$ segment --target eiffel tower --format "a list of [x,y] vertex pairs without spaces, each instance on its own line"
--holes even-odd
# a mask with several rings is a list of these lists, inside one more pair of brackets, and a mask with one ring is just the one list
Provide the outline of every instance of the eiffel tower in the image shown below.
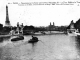
[[9,19],[8,10],[8,6],[6,4],[6,17],[5,26],[7,27],[11,27]]

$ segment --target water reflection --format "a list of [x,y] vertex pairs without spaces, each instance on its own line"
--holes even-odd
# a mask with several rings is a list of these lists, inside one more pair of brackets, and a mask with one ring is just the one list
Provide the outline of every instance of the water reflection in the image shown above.
[[31,39],[31,36],[25,36],[25,38],[24,42],[20,41],[19,41],[15,43],[9,43],[9,39],[11,38],[7,38],[6,41],[7,44],[3,46],[0,46],[0,56],[1,54],[0,59],[3,60],[79,60],[79,55],[78,57],[79,53],[78,55],[80,48],[79,49],[80,45],[80,40],[79,42],[80,37],[69,36],[65,35],[46,35],[48,36],[45,35],[43,36],[37,36],[39,40],[43,41],[41,42],[39,41],[34,47],[30,44],[27,43],[28,40]]

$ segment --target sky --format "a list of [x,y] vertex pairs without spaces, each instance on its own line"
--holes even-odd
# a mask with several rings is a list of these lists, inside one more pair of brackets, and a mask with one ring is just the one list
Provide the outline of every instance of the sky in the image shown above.
[[[71,20],[73,20],[75,23],[80,17],[80,3],[74,3],[74,5],[23,5],[25,4],[21,5],[17,4],[18,3],[24,2],[23,3],[27,2],[31,3],[29,2],[63,2],[63,1],[67,2],[70,0],[4,0],[0,0],[0,24],[1,22],[4,26],[5,25],[6,15],[6,5],[8,5],[8,9],[9,19],[12,26],[16,26],[17,22],[21,23],[19,24],[23,23],[25,25],[41,26],[47,26],[51,23],[49,22],[53,23],[54,22],[56,26],[69,25]],[[71,0],[70,1],[75,2],[79,1],[78,2],[80,1],[77,0]],[[17,2],[15,5],[14,2]]]

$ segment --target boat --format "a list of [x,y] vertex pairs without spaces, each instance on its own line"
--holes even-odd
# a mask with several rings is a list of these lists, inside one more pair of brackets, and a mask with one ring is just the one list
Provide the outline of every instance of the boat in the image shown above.
[[67,29],[67,34],[70,36],[75,36],[80,35],[79,31],[77,30],[79,29]]
[[17,36],[13,38],[12,37],[11,41],[15,41],[24,40],[24,36]]
[[27,42],[30,43],[35,43],[39,41],[40,40],[35,40],[31,39]]
[[32,39],[29,40],[28,43],[32,43],[33,44],[38,42],[39,41],[37,37],[33,37],[32,35]]

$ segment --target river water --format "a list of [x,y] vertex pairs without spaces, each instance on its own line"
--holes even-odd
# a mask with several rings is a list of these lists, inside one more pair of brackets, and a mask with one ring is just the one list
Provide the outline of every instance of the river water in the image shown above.
[[0,60],[80,60],[80,47],[79,49],[80,45],[80,41],[79,40],[80,38],[78,38],[74,36],[70,36],[63,34],[57,34],[53,35],[44,35],[36,36],[40,41],[36,44],[34,45],[36,46],[32,46],[32,44],[30,44],[27,42],[30,38],[31,40],[31,36],[24,36],[24,40],[22,41],[12,42],[11,43],[10,38],[4,39],[5,41],[1,43],[0,44]]

